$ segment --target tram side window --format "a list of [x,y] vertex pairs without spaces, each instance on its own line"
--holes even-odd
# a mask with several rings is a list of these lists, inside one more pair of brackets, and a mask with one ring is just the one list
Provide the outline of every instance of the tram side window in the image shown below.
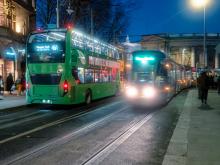
[[168,73],[166,68],[162,65],[161,67],[160,74],[163,76],[168,76]]
[[159,77],[160,75],[160,84],[167,83],[168,81],[168,76],[167,78],[168,74],[167,69],[165,68],[163,64],[159,64],[157,68],[157,73]]
[[85,69],[85,83],[93,83],[94,81],[94,70],[90,69]]

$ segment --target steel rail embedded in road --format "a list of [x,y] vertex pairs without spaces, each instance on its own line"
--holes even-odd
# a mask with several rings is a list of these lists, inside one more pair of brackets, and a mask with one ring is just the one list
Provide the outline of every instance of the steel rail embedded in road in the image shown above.
[[[46,128],[60,124],[76,118],[81,117],[90,113],[100,110],[104,108],[105,108],[107,107],[104,107],[96,109],[93,111],[89,111],[90,109],[94,109],[92,108],[89,109],[78,113],[67,117],[62,118],[53,122],[46,124],[42,126],[37,127],[28,131],[26,131],[24,132],[11,137],[0,141],[0,144],[2,144],[10,141],[24,136],[38,131],[42,130]],[[108,105],[111,106],[112,106],[121,102],[121,101]]]
[[39,114],[39,115],[28,118],[24,118],[23,120],[19,120],[14,122],[5,124],[0,126],[0,130],[14,126],[16,126],[16,125],[24,123],[30,121],[38,119],[49,115],[47,114]]
[[[24,160],[36,155],[48,149],[53,148],[60,145],[67,143],[69,141],[74,137],[80,134],[97,127],[105,123],[111,119],[113,117],[119,113],[128,109],[129,107],[127,106],[123,108],[122,108],[118,111],[112,113],[102,118],[97,121],[91,123],[79,129],[60,138],[53,140],[52,141],[41,146],[35,149],[15,157],[16,158],[10,158],[10,160],[6,160],[2,162],[4,164],[12,164],[19,161],[24,161]],[[59,121],[51,123],[47,127],[58,124],[74,119],[74,118],[83,116],[90,113],[94,112],[94,111],[90,111],[90,112],[77,115],[78,116],[71,116]],[[16,138],[19,138],[15,136],[16,137],[9,138],[2,141],[0,141],[0,144],[7,142]],[[30,131],[32,134],[32,130],[25,132],[20,135],[17,136],[21,137],[25,135],[23,134],[29,134]],[[117,102],[110,105],[108,106],[113,106],[116,104],[120,103],[122,101],[118,102]],[[102,107],[95,110],[95,111],[103,109],[103,108],[107,108],[106,107]],[[35,132],[42,128],[37,128],[33,130]]]
[[97,164],[101,162],[103,160],[121,144],[126,140],[142,126],[152,118],[157,112],[158,111],[156,111],[151,114],[144,115],[146,116],[141,120],[128,127],[125,131],[119,134],[118,137],[117,137],[111,141],[95,153],[92,156],[82,163],[82,165],[86,165]]

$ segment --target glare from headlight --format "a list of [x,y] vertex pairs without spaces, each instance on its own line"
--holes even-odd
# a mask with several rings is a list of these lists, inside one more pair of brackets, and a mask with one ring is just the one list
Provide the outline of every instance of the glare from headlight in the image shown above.
[[133,97],[137,96],[138,92],[136,88],[134,87],[127,87],[126,91],[126,95],[129,97]]
[[143,89],[143,95],[148,98],[152,98],[155,97],[156,93],[156,90],[152,87],[147,87]]

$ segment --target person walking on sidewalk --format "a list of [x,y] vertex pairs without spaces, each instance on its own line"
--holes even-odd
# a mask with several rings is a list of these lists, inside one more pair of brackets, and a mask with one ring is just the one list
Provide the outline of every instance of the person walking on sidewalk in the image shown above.
[[10,72],[6,80],[6,88],[9,93],[12,94],[12,87],[14,83],[13,81],[13,77],[11,73]]
[[207,72],[203,72],[201,75],[201,77],[199,83],[199,87],[201,91],[201,101],[203,105],[203,103],[207,104],[208,91],[209,87],[209,79],[206,73]]
[[17,91],[17,96],[20,96],[22,91],[22,84],[20,76],[16,81],[15,84]]
[[201,73],[197,79],[197,83],[198,93],[198,99],[201,99],[201,89],[200,85],[201,81]]
[[2,76],[0,74],[0,95],[3,95],[4,88],[4,84]]
[[25,76],[24,72],[21,77],[22,91],[22,95],[24,93],[26,84]]

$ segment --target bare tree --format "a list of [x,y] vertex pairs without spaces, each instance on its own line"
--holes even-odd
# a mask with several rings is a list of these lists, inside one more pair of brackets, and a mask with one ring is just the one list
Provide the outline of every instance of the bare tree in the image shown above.
[[[59,0],[59,5],[60,27],[64,27],[68,24],[72,24],[74,27],[79,28],[86,33],[90,33],[92,28],[94,32],[94,35],[105,40],[110,42],[114,42],[118,41],[118,37],[125,31],[128,24],[128,19],[130,10],[134,6],[133,1],[135,0],[125,0],[121,1],[107,0]],[[39,21],[45,28],[50,23],[56,23],[56,0],[46,0],[46,4],[44,0],[38,0],[37,15],[39,15]],[[70,9],[74,12],[68,13],[65,9]],[[92,26],[90,22],[93,22],[93,27]]]
[[37,12],[36,10],[37,16],[37,23],[40,24],[41,27],[47,27],[47,25],[52,23],[56,23],[56,1],[52,0],[46,0],[48,1],[42,0],[37,0],[37,7],[36,5]]

